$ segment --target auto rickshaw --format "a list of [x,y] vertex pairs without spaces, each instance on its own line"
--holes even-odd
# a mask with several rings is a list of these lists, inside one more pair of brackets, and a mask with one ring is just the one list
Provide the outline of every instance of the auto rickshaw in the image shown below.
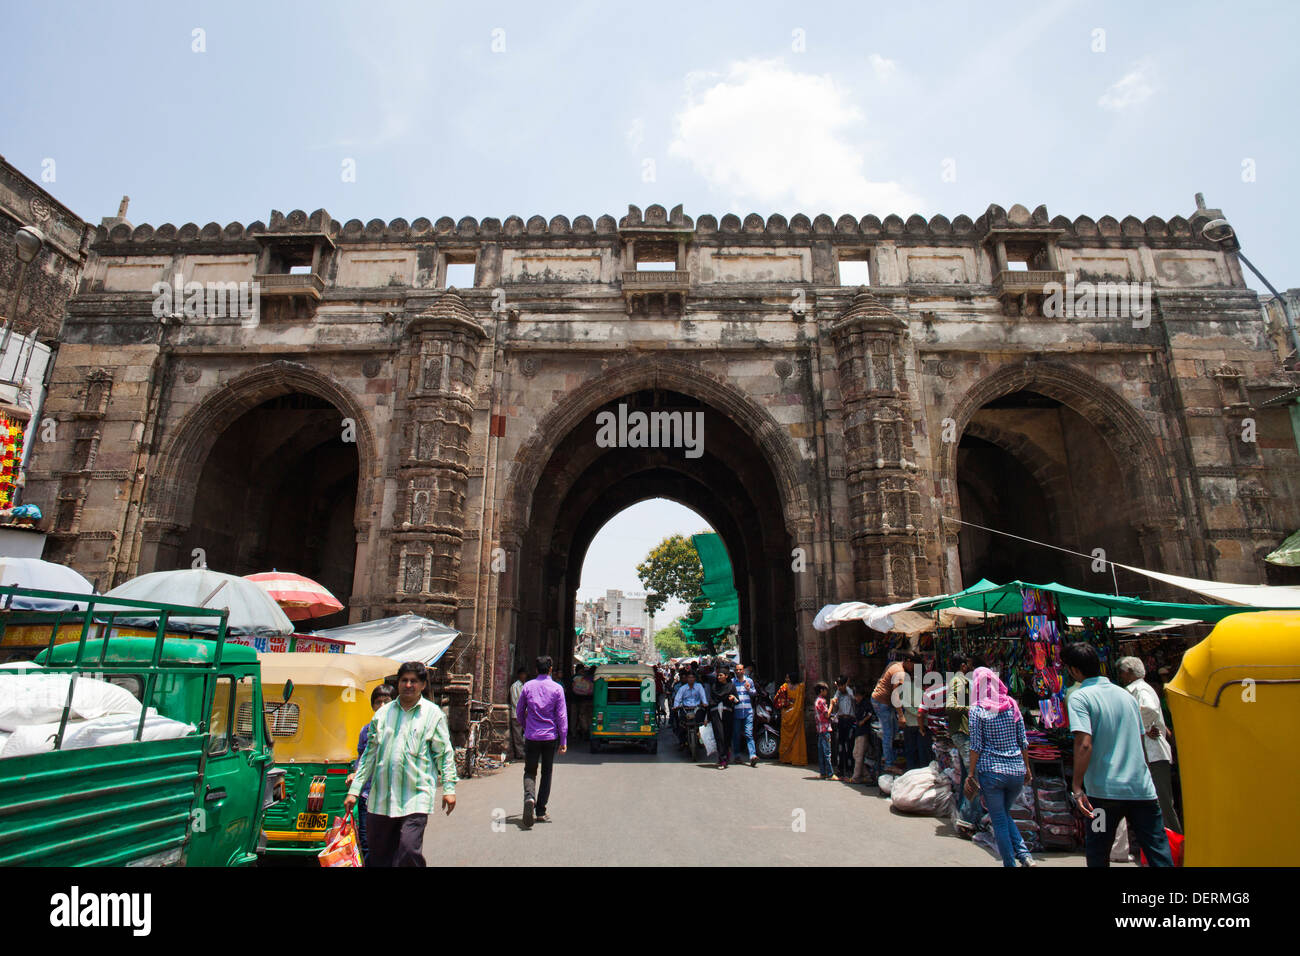
[[621,743],[643,746],[651,753],[657,753],[659,726],[656,710],[656,693],[653,667],[639,664],[608,664],[597,667],[595,674],[590,745],[591,752],[596,753],[606,744]]
[[[359,731],[372,719],[371,691],[387,680],[393,683],[401,662],[382,656],[291,652],[259,654],[266,693],[265,718],[273,740],[275,765],[285,770],[284,797],[267,810],[264,824],[268,855],[315,854],[324,848],[326,832],[334,817],[342,815],[348,776],[357,757]],[[252,705],[249,700],[238,701],[237,725],[252,724]]]
[[1186,866],[1295,866],[1300,857],[1300,829],[1294,820],[1300,775],[1288,734],[1300,712],[1300,612],[1286,609],[1231,614],[1218,623],[1209,636],[1184,654],[1179,671],[1165,688],[1177,742],[1182,792]]

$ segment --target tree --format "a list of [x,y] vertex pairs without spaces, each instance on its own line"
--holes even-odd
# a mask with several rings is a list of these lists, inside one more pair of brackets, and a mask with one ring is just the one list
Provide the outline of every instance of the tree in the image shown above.
[[653,615],[670,598],[674,597],[691,606],[687,616],[696,616],[705,604],[702,592],[703,569],[696,549],[691,539],[676,533],[665,539],[648,553],[645,561],[637,566],[637,574],[647,592],[646,611]]
[[654,636],[654,647],[666,658],[678,658],[688,656],[688,650],[679,623],[675,621],[670,625],[656,632]]

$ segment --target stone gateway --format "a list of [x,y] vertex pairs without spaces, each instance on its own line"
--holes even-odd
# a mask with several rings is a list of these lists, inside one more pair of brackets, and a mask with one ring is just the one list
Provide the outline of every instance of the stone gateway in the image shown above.
[[[269,223],[100,227],[67,316],[44,414],[55,437],[34,444],[27,497],[54,519],[47,558],[71,564],[104,589],[143,572],[202,564],[240,574],[280,567],[316,577],[346,604],[338,624],[413,611],[452,624],[464,633],[447,658],[474,675],[475,695],[503,702],[514,666],[544,652],[569,661],[578,578],[589,543],[608,518],[641,499],[667,497],[699,511],[727,543],[741,600],[742,655],[768,677],[800,665],[822,676],[853,668],[862,634],[849,626],[819,634],[810,623],[822,604],[852,599],[881,603],[1015,577],[1110,589],[1111,570],[994,531],[1166,572],[1248,583],[1270,580],[1262,557],[1300,524],[1300,463],[1285,406],[1266,404],[1300,385],[1271,348],[1257,296],[1245,286],[1236,255],[1200,235],[1215,209],[1169,218],[1051,218],[1044,208],[990,206],[980,217],[689,216],[657,205],[621,217],[335,221],[325,212],[271,213]],[[208,288],[255,291],[255,322],[234,308],[206,309]],[[1127,309],[1081,305],[1077,289],[1124,288]],[[866,282],[840,283],[846,264],[866,264]],[[1153,593],[1148,581],[1118,575],[1127,593]],[[1043,300],[1071,283],[1069,309]],[[191,310],[175,290],[205,290]],[[615,442],[597,433],[614,422]]]

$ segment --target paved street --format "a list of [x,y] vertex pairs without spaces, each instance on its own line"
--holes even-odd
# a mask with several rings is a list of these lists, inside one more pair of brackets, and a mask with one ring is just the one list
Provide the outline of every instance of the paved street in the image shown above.
[[[697,765],[677,751],[670,733],[664,732],[657,756],[630,751],[591,755],[582,741],[557,760],[549,810],[555,821],[521,830],[522,763],[513,763],[495,775],[465,781],[458,787],[456,812],[431,821],[424,842],[430,865],[676,865],[719,862],[724,840],[730,862],[757,865],[858,865],[995,866],[1001,863],[984,849],[953,834],[947,823],[936,818],[897,815],[875,789],[819,780],[814,768],[798,768],[761,761],[756,769],[741,764],[720,772],[711,764]],[[1044,866],[1084,865],[1082,854],[1038,854]],[[802,833],[793,827],[802,816]]]

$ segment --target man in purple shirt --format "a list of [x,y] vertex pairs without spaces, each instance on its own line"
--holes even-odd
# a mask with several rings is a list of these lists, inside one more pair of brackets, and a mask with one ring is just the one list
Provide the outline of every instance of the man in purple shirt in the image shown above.
[[[551,822],[547,809],[554,758],[557,750],[562,754],[566,752],[568,723],[564,689],[549,676],[553,665],[551,656],[539,656],[536,661],[537,676],[525,684],[517,705],[516,719],[523,728],[525,741],[524,798],[523,824],[525,829],[531,828],[534,822]],[[540,792],[537,788],[536,777],[540,759],[542,773]]]

